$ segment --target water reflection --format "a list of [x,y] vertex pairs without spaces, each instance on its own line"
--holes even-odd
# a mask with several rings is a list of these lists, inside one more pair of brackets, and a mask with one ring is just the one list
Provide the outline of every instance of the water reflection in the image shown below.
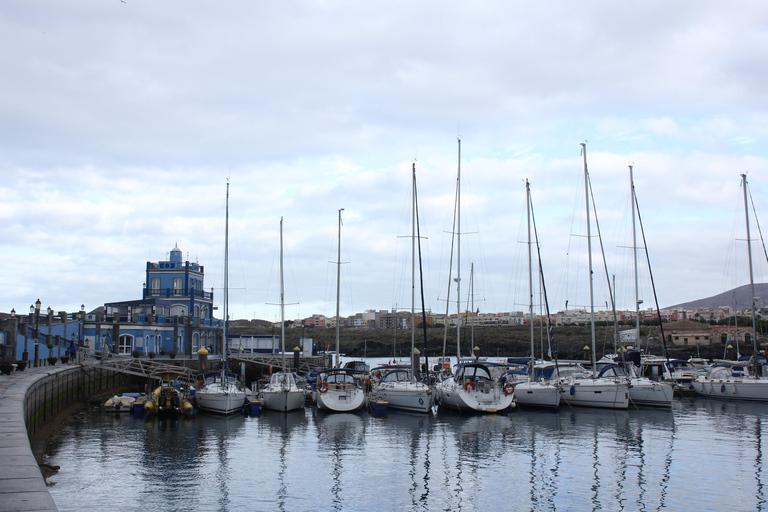
[[519,411],[506,415],[416,414],[392,411],[381,417],[359,414],[324,413],[309,409],[285,414],[268,410],[259,417],[199,415],[196,419],[146,420],[88,410],[73,417],[49,443],[47,462],[62,466],[50,490],[60,510],[105,510],[120,502],[120,510],[351,510],[363,509],[426,510],[681,510],[686,509],[765,510],[762,435],[768,409],[764,404],[735,403],[695,400],[675,403],[672,410],[635,410],[565,409],[557,411]]

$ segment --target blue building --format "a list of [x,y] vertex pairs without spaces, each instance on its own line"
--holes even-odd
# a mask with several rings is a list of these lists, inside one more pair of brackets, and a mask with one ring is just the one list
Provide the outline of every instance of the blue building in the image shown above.
[[103,310],[87,314],[84,321],[84,345],[89,349],[100,351],[105,350],[120,354],[131,354],[134,350],[144,354],[152,352],[161,354],[173,351],[179,354],[194,355],[203,346],[214,354],[221,354],[223,343],[223,322],[213,317],[213,292],[204,292],[204,267],[196,262],[183,261],[181,249],[174,247],[167,261],[146,262],[146,278],[141,299],[106,303]]
[[174,247],[167,261],[146,262],[146,277],[141,299],[107,303],[87,314],[83,305],[78,313],[56,312],[49,307],[43,311],[40,300],[31,306],[28,317],[13,310],[9,315],[0,315],[2,326],[0,333],[0,357],[15,356],[18,361],[41,359],[65,355],[71,344],[79,345],[81,352],[107,351],[118,354],[132,354],[135,350],[142,354],[162,354],[174,351],[178,354],[192,356],[202,347],[206,347],[212,355],[222,354],[223,340],[223,321],[213,318],[213,292],[204,292],[204,267],[196,262],[183,261],[181,249]]

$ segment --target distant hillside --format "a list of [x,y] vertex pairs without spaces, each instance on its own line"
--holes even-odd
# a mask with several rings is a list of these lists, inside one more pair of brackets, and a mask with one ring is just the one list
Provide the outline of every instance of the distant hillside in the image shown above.
[[[729,306],[734,307],[734,302],[736,309],[743,309],[747,307],[751,304],[750,289],[750,285],[744,285],[731,290],[708,298],[700,299],[668,307],[663,309],[684,308],[682,309],[691,310],[697,308],[703,308],[716,309],[722,306]],[[768,301],[768,283],[755,283],[755,295],[761,299],[758,302],[758,307],[764,307]]]

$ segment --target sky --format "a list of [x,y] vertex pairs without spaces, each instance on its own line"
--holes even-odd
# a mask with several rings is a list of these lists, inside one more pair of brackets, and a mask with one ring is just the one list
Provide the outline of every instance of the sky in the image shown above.
[[[26,312],[39,297],[44,309],[71,311],[141,298],[147,261],[163,261],[174,246],[205,267],[205,285],[220,306],[223,297],[226,190],[229,182],[229,304],[231,318],[280,320],[280,221],[283,217],[285,319],[336,314],[337,272],[340,268],[340,314],[411,308],[412,170],[415,165],[425,308],[438,312],[472,309],[487,312],[524,311],[530,307],[525,180],[529,180],[547,299],[552,312],[590,306],[583,144],[595,208],[590,213],[595,307],[610,308],[610,281],[620,310],[635,308],[633,247],[638,247],[638,293],[644,308],[655,306],[648,262],[660,308],[711,296],[749,282],[741,173],[748,174],[754,281],[762,283],[767,260],[755,219],[768,218],[768,5],[764,2],[548,2],[264,1],[5,0],[0,7],[0,291],[0,311]],[[645,237],[632,238],[629,168],[631,164]],[[542,310],[542,283],[534,267],[534,308]],[[460,186],[460,228],[454,228],[457,182]],[[341,262],[338,266],[339,212],[342,207]],[[452,240],[462,251],[451,259]]]

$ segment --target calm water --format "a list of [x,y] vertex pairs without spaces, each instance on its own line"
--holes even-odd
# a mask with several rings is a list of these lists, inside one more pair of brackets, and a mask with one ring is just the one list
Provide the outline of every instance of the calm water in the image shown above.
[[362,414],[327,414],[310,408],[286,415],[266,411],[259,417],[216,417],[200,414],[194,419],[162,420],[88,410],[74,415],[50,441],[46,460],[62,469],[49,479],[51,493],[60,511],[149,510],[245,511],[252,510],[320,511],[335,510],[634,510],[696,510],[749,511],[765,509],[763,430],[768,418],[768,404],[731,403],[700,399],[676,401],[671,411],[577,409],[556,411],[518,411],[508,415],[464,416],[440,412],[433,415],[416,415],[391,411],[383,418]]

